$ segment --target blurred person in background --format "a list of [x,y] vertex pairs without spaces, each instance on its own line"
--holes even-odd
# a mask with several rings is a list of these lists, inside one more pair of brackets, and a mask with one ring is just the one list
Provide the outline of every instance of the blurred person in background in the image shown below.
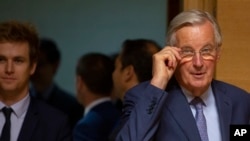
[[148,39],[128,39],[123,42],[121,51],[118,54],[115,59],[115,69],[112,76],[114,84],[113,96],[121,100],[123,100],[123,98],[127,90],[144,81],[149,80],[152,78],[152,58],[153,54],[154,54],[161,50],[160,44],[159,46],[155,41]]
[[[123,101],[126,92],[138,84],[144,81],[150,80],[152,77],[152,57],[153,55],[161,50],[161,47],[156,41],[148,39],[128,39],[123,42],[121,51],[115,56],[115,69],[112,75],[114,86],[113,92],[114,102],[117,108],[119,109],[120,113],[122,113]],[[120,127],[118,122],[115,128],[110,136],[110,140],[114,140],[114,137],[118,131]]]
[[58,71],[61,59],[61,54],[59,49],[55,41],[49,38],[41,38],[40,41],[39,49],[40,51],[38,57],[38,62],[36,70],[34,74],[32,75],[31,80],[31,89],[33,96],[44,101],[49,104],[62,111],[69,116],[69,117],[72,129],[73,128],[78,120],[82,117],[83,111],[83,106],[80,105],[72,94],[64,90],[57,85],[54,79],[57,72]]
[[114,69],[114,64],[111,58],[103,54],[97,53],[89,53],[82,56],[78,61],[76,68],[76,82],[77,98],[80,103],[85,107],[84,117],[78,122],[73,131],[73,137],[74,141],[108,141],[109,136],[117,122],[119,117],[119,112],[116,108],[111,99],[111,93],[113,86],[112,77],[112,73]]

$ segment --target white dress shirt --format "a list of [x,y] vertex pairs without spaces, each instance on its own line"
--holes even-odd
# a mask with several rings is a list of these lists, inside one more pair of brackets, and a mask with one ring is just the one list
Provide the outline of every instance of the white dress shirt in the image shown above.
[[[17,139],[19,135],[24,119],[30,102],[30,98],[29,93],[28,95],[18,102],[10,106],[12,108],[13,112],[11,114],[11,128],[10,135],[11,133],[10,141],[17,141]],[[6,106],[5,105],[4,103],[0,101],[0,134],[1,134],[5,121],[5,117],[1,109]],[[9,107],[8,105],[7,107]]]
[[[206,120],[207,125],[207,129],[209,141],[221,141],[221,135],[219,119],[218,113],[216,105],[215,99],[211,86],[210,86],[206,92],[200,96],[200,97],[203,101],[205,104],[205,106],[203,106],[203,110]],[[182,90],[187,99],[189,103],[193,100],[194,96],[189,91],[182,87]],[[191,104],[190,103],[190,107],[193,115],[195,118],[196,111],[195,107]]]

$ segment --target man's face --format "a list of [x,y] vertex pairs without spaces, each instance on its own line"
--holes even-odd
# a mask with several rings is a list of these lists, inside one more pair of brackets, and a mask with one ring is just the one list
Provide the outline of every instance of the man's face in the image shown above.
[[123,75],[124,75],[124,73],[122,67],[120,56],[120,55],[116,58],[115,63],[115,69],[112,75],[114,86],[114,90],[113,92],[115,97],[117,97],[123,99],[123,96],[125,92],[125,82],[124,78],[125,79]]
[[[179,63],[175,73],[175,76],[180,84],[188,90],[192,92],[197,91],[203,92],[207,89],[211,82],[214,75],[215,67],[216,67],[216,63],[219,57],[220,51],[219,49],[217,50],[212,26],[210,22],[205,22],[204,24],[192,26],[187,26],[180,29],[176,32],[177,45],[176,46],[182,49],[191,49],[195,52],[194,56],[190,59],[183,57]],[[206,55],[201,55],[200,51],[202,50],[206,50],[206,48],[215,48],[212,53],[211,57],[206,57]]]
[[0,43],[0,93],[16,93],[17,95],[26,94],[28,89],[30,76],[34,73],[36,64],[32,65],[29,56],[29,47],[28,43]]
[[44,52],[40,52],[39,59],[38,57],[38,62],[35,73],[32,75],[31,79],[35,86],[37,84],[45,86],[50,85],[53,80],[53,78],[56,72],[57,66],[57,64],[50,62],[49,61],[47,58],[46,54]]
[[74,80],[76,80],[75,84],[76,92],[76,97],[79,103],[81,103],[83,106],[85,103],[85,98],[86,100],[85,91],[86,87],[80,75],[76,75],[76,79]]

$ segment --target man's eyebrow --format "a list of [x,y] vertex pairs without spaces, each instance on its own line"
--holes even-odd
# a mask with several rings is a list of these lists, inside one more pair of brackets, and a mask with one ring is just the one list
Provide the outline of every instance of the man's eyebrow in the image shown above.
[[7,58],[5,56],[0,54],[0,58]]
[[17,56],[13,57],[13,60],[26,60],[26,58],[22,56]]
[[203,48],[208,47],[214,47],[214,45],[209,43],[205,45],[204,44]]
[[184,45],[184,46],[179,47],[182,49],[194,49],[192,47],[188,45]]

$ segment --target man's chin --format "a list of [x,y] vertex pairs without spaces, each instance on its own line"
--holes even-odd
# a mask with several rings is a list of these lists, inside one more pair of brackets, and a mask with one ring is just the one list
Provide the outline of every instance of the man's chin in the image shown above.
[[208,87],[210,83],[207,83],[209,82],[202,80],[204,81],[200,80],[202,81],[195,81],[191,83],[191,87],[197,89],[203,89]]

